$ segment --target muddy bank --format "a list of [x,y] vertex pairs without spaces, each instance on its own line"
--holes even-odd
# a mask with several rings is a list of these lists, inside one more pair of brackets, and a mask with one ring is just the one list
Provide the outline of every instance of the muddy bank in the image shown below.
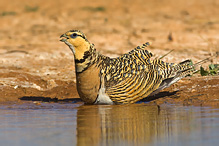
[[208,106],[212,106],[219,107],[219,76],[214,76],[216,77],[191,77],[180,80],[180,81],[172,86],[164,90],[170,92],[168,93],[163,92],[164,94],[164,99],[163,96],[161,92],[160,96],[161,98],[159,98],[159,94],[156,96],[160,99],[157,99],[153,101],[150,102],[158,104],[167,103],[178,104],[189,105]]
[[[25,87],[23,83],[22,86],[15,85],[13,86],[7,86],[5,87],[1,86],[1,94],[0,103],[3,104],[18,103],[20,104],[29,102],[33,102],[39,104],[43,102],[50,102],[52,103],[57,102],[64,103],[68,103],[83,102],[79,98],[76,88],[76,84],[73,82],[66,82],[57,80],[53,80],[52,83],[56,85],[55,87],[52,87],[51,81],[46,81],[39,77],[33,76],[26,74],[22,74],[23,78],[19,78],[19,81],[28,84],[28,80],[33,87]],[[181,80],[177,83],[164,90],[155,96],[153,97],[149,97],[144,99],[140,102],[148,102],[148,104],[157,105],[166,104],[176,104],[191,105],[206,106],[210,106],[219,107],[219,91],[218,93],[219,85],[219,76],[210,76],[208,77],[188,77]]]

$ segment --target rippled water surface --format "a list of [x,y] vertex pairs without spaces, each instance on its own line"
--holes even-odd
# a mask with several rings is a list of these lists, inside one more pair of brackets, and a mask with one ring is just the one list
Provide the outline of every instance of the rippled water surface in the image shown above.
[[39,107],[31,105],[24,107],[22,105],[9,107],[0,107],[0,145],[4,146],[23,145],[21,146],[28,145],[34,146],[43,145],[49,146],[72,145],[84,146],[82,145],[100,145],[98,146],[113,145],[119,146],[126,145],[160,145],[164,146],[187,145],[195,145],[202,146],[218,145],[219,141],[219,109],[206,107],[198,107],[188,106],[190,107],[172,105],[154,106],[143,104],[124,105],[120,106],[116,105],[112,106],[100,105],[99,106],[75,104],[43,104]]

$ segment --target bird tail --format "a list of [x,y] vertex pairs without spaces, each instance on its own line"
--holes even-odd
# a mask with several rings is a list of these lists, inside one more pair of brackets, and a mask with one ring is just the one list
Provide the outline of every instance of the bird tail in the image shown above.
[[200,62],[196,62],[198,63],[193,64],[192,60],[188,59],[190,60],[186,60],[184,61],[179,63],[179,67],[180,65],[182,69],[179,71],[182,72],[184,74],[189,75],[194,73],[198,71],[201,64],[202,65],[204,63],[205,63],[212,60],[214,58],[218,56],[219,56],[219,52],[216,52],[215,54],[209,57],[199,61]]
[[172,74],[170,71],[170,73],[162,82],[159,87],[155,91],[150,94],[150,96],[152,96],[156,94],[162,90],[163,89],[168,87],[179,80],[186,76],[191,75],[199,70],[195,68],[199,67],[202,64],[206,62],[211,60],[211,59],[216,57],[219,56],[219,52],[216,53],[216,54],[208,58],[202,60],[194,64],[193,63],[191,59],[183,61],[178,64],[173,66],[172,70]]

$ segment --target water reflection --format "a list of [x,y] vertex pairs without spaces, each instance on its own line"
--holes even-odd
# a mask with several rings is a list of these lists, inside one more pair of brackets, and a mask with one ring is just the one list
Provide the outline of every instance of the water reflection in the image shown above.
[[[197,135],[203,135],[205,128],[203,125],[205,122],[197,120],[197,116],[203,117],[206,113],[201,110],[199,112],[188,109],[177,107],[164,107],[152,106],[140,105],[136,104],[134,105],[108,106],[83,106],[79,107],[77,114],[77,144],[78,146],[90,144],[91,145],[134,145],[157,144],[175,144],[181,141],[182,142],[187,139],[188,140],[194,137],[193,133],[197,133],[195,137],[199,139]],[[207,112],[209,118],[210,113]]]
[[16,105],[9,107],[11,108],[0,107],[0,145],[8,146],[15,145],[29,145],[33,146],[44,145],[50,146],[71,145],[76,145],[80,146],[89,145],[101,146],[112,145],[120,146],[125,145],[160,145],[164,146],[185,145],[218,145],[219,141],[218,136],[219,138],[219,109],[215,108],[196,107],[190,106],[189,107],[172,105],[150,106],[146,104],[118,105],[109,106],[103,105],[98,106],[94,105],[68,104],[50,104],[43,103],[39,106],[33,105],[29,105],[26,107],[23,105]]

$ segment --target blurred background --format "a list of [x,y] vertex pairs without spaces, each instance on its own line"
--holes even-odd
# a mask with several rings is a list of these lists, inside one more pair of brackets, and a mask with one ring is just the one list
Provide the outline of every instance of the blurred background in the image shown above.
[[[2,95],[0,101],[9,101],[25,96],[45,96],[61,98],[74,97],[78,97],[75,87],[75,77],[73,56],[67,46],[59,41],[59,36],[69,30],[74,29],[78,29],[84,32],[91,43],[94,43],[98,51],[105,55],[115,57],[127,52],[135,47],[149,41],[153,44],[148,48],[156,57],[160,57],[171,50],[175,50],[162,60],[177,63],[186,59],[191,59],[196,62],[210,56],[219,50],[219,0],[124,0],[64,0],[31,0],[9,0],[5,1],[1,0],[0,3],[0,91]],[[218,63],[218,59],[214,59],[212,63]]]

